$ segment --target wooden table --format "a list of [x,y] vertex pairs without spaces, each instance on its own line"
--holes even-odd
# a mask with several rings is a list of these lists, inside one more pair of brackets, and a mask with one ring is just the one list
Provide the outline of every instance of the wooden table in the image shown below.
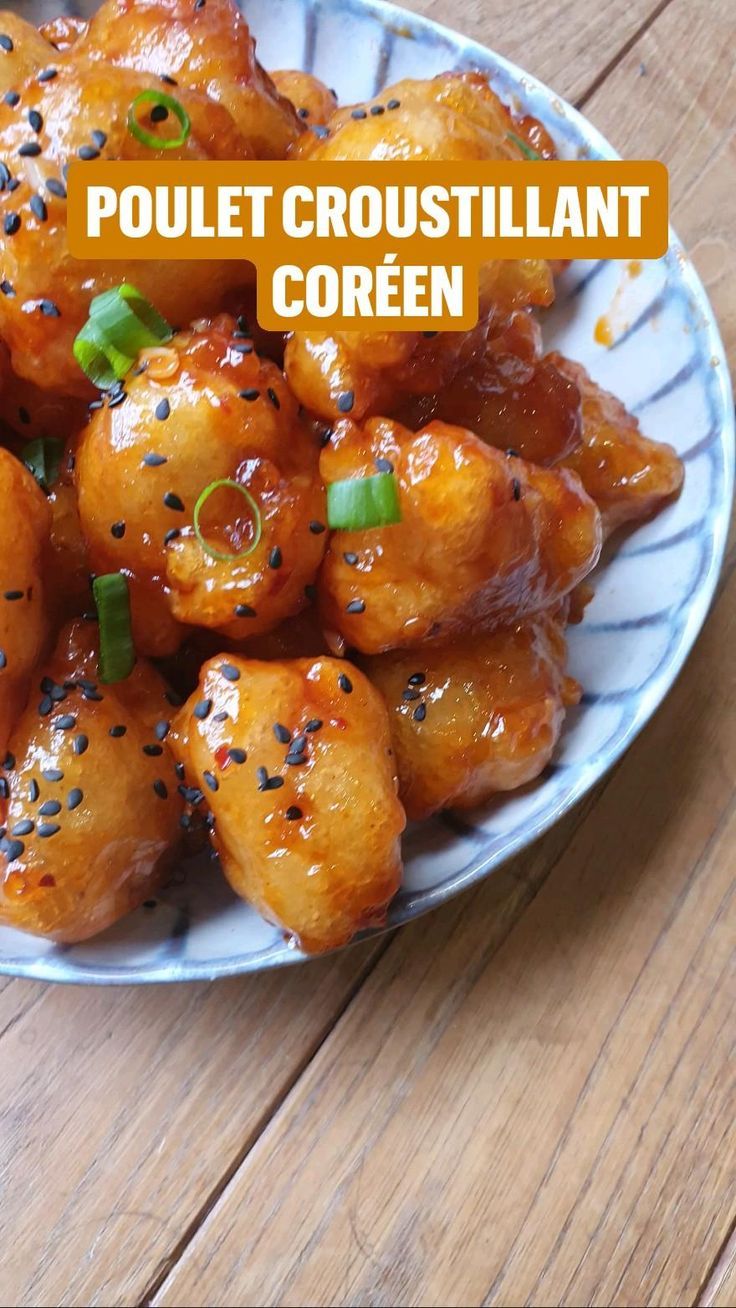
[[[728,1305],[736,1299],[733,893],[736,840],[736,554],[731,546],[709,622],[674,692],[626,758],[593,795],[534,848],[478,888],[400,933],[302,969],[221,983],[157,989],[82,990],[0,980],[0,1298],[3,1304],[308,1305]],[[736,349],[736,2],[722,0],[415,0],[414,6],[496,47],[573,99],[626,156],[662,157],[670,167],[673,219],[710,291],[732,358]]]

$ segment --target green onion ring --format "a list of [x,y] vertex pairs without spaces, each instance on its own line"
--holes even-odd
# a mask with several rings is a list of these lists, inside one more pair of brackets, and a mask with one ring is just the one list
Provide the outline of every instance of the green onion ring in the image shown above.
[[59,476],[60,467],[64,449],[64,442],[58,438],[48,437],[41,437],[28,442],[20,453],[22,461],[32,474],[41,488],[48,492]]
[[527,159],[534,161],[542,161],[542,156],[525,142],[523,139],[513,132],[510,131],[506,133],[508,139],[514,142],[516,146],[520,149]]
[[73,352],[75,359],[86,375],[100,390],[108,389],[125,378],[141,349],[158,345],[172,337],[173,333],[169,324],[133,285],[125,283],[94,298],[90,305],[90,316],[74,341]]
[[[191,132],[191,121],[184,107],[173,97],[157,90],[148,89],[136,96],[129,108],[127,125],[129,132],[139,141],[151,149],[166,150],[178,148],[186,142]],[[177,119],[182,129],[178,136],[170,138],[163,138],[143,128],[138,120],[136,111],[143,104],[160,105],[168,109]]]
[[354,531],[397,524],[402,520],[397,481],[393,473],[385,472],[366,477],[359,477],[337,481],[327,486],[327,519],[330,529]]
[[129,589],[127,579],[121,572],[97,576],[93,582],[93,594],[99,618],[99,658],[98,669],[100,681],[106,685],[126,679],[134,668],[136,658],[132,635]]
[[[193,523],[195,534],[204,553],[218,561],[230,561],[250,555],[258,546],[262,532],[262,519],[258,505],[245,486],[231,479],[220,479],[212,482],[199,495],[194,508]],[[254,527],[254,536],[252,542],[245,548],[235,553],[219,551],[209,544],[205,538],[200,527],[200,514],[206,502],[215,491],[225,487],[236,490],[242,495],[251,509]]]

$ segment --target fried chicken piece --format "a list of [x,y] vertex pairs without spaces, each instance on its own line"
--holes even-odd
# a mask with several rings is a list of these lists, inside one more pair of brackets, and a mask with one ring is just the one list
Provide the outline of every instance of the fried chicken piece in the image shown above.
[[[175,338],[166,348],[141,352],[142,373],[128,375],[125,403],[112,402],[95,412],[79,443],[75,471],[82,528],[95,572],[123,570],[129,576],[136,648],[151,655],[171,654],[179,645],[182,624],[215,628],[239,640],[269,630],[307,605],[305,589],[313,584],[326,545],[324,492],[318,474],[318,450],[276,365],[259,357],[231,319],[223,315],[212,323],[201,322]],[[245,488],[259,508],[262,530],[257,543],[253,507],[239,489],[219,487],[201,508],[200,528],[209,547],[226,557],[218,558],[205,551],[193,528],[194,509],[202,491],[218,480],[230,480]]]
[[87,419],[87,405],[84,400],[56,394],[16,375],[11,368],[9,351],[0,341],[0,418],[16,435],[26,441],[47,437],[66,440],[81,429]]
[[90,22],[84,51],[107,62],[175,79],[177,85],[203,93],[228,109],[257,159],[282,159],[303,128],[292,104],[278,91],[255,57],[255,44],[242,12],[232,0],[211,0],[199,7],[191,0],[105,0]]
[[278,92],[290,101],[295,108],[299,118],[309,126],[326,124],[337,109],[337,99],[334,91],[330,89],[314,75],[297,70],[280,70],[271,72],[271,78]]
[[370,419],[362,429],[349,422],[340,423],[321,456],[321,472],[326,483],[374,475],[392,468],[398,481],[402,522],[361,532],[334,531],[320,574],[319,595],[325,631],[339,633],[349,645],[370,654],[478,628],[478,624],[502,625],[552,605],[573,588],[596,564],[602,543],[599,513],[575,474],[567,470],[548,470],[499,453],[465,430],[435,421],[415,434],[389,419]]
[[445,807],[468,808],[483,802],[498,792],[514,790],[538,776],[549,761],[561,732],[566,706],[579,700],[579,686],[565,675],[564,611],[546,612],[517,625],[490,633],[481,631],[428,645],[420,650],[392,652],[365,660],[365,672],[382,693],[388,709],[402,802],[410,819],[422,819]]
[[0,9],[0,97],[9,92],[19,92],[26,79],[53,62],[54,49],[37,29],[14,12]]
[[[493,261],[482,268],[479,292],[480,323],[473,331],[432,333],[295,332],[286,347],[285,368],[292,389],[305,406],[329,422],[349,410],[358,422],[366,416],[393,412],[404,396],[432,394],[449,384],[458,373],[483,354],[488,333],[494,334],[513,310],[531,305],[550,305],[555,295],[549,264],[540,260]],[[396,84],[367,105],[340,109],[329,119],[327,136],[308,133],[293,147],[292,158],[316,160],[483,160],[524,158],[517,141],[532,134],[536,140],[544,129],[532,119],[516,121],[479,73],[445,74],[427,81],[409,80]],[[373,115],[371,108],[383,108],[383,112]]]
[[185,767],[192,803],[204,796],[214,819],[212,839],[232,888],[311,953],[343,946],[363,927],[381,924],[401,878],[400,836],[406,822],[397,794],[386,711],[380,696],[361,673],[346,662],[325,658],[266,663],[221,655],[203,666],[198,690],[177,716],[172,731],[173,749]]
[[43,560],[49,537],[50,515],[45,497],[29,470],[4,448],[0,448],[0,502],[4,506],[0,526],[0,759],[4,752],[13,718],[25,701],[30,676],[42,651],[48,628],[44,605]]
[[62,624],[92,608],[91,585],[90,581],[91,571],[86,544],[81,530],[76,489],[70,471],[65,471],[51,486],[48,496],[48,504],[51,514],[50,536],[44,559],[44,585],[50,624],[53,630],[58,630]]
[[[22,99],[17,107],[0,102],[0,159],[20,185],[0,193],[0,247],[4,293],[0,297],[0,335],[10,349],[14,372],[41,387],[66,395],[90,396],[93,390],[72,355],[73,340],[87,317],[91,298],[109,288],[130,280],[173,323],[186,321],[201,312],[216,309],[226,288],[232,285],[235,265],[227,261],[89,262],[73,259],[68,251],[63,167],[84,147],[97,150],[96,139],[106,159],[150,159],[153,152],[127,130],[128,109],[138,93],[151,86],[151,75],[76,59],[72,53],[55,61],[56,76],[40,84],[36,79],[21,87]],[[195,92],[180,88],[178,95],[192,122],[191,134],[182,147],[168,151],[167,159],[248,158],[250,149],[225,108]],[[29,107],[35,108],[44,120],[36,133],[27,119]],[[18,155],[21,146],[39,147],[39,155]]]
[[7,831],[0,843],[0,923],[66,943],[88,939],[136,907],[155,890],[178,845],[183,802],[177,790],[173,759],[162,736],[171,711],[162,680],[152,666],[139,660],[130,677],[112,686],[98,685],[94,624],[77,622],[63,630],[54,656],[37,668],[38,688],[14,726],[2,776],[0,820]]
[[549,356],[542,357],[540,328],[528,311],[518,311],[512,315],[504,331],[488,342],[484,353],[461,372],[443,389],[430,396],[414,399],[403,406],[396,415],[410,427],[417,428],[433,418],[456,424],[472,431],[486,442],[501,449],[513,449],[528,461],[545,465],[555,464],[580,447],[582,426],[581,396],[575,381],[563,373]]
[[577,386],[582,396],[582,446],[564,459],[565,466],[575,471],[600,509],[606,536],[624,523],[647,518],[680,492],[684,476],[684,466],[671,445],[652,440],[642,434],[638,421],[617,398],[597,385],[581,365],[555,353],[547,356],[552,366]]

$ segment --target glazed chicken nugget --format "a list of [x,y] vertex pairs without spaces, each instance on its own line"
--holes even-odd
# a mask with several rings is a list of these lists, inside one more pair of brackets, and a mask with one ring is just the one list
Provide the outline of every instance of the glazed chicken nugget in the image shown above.
[[301,121],[309,126],[325,124],[336,110],[337,102],[335,92],[313,75],[299,70],[281,70],[271,72],[271,78],[277,90],[293,104]]
[[14,12],[2,9],[0,13],[0,97],[9,92],[17,94],[27,78],[46,67],[53,59],[55,50],[37,29]]
[[[92,396],[92,387],[72,355],[74,338],[87,319],[91,298],[105,290],[131,280],[171,323],[181,323],[202,312],[216,309],[238,266],[226,261],[179,262],[157,261],[126,263],[75,260],[69,253],[66,224],[67,208],[64,169],[71,160],[86,159],[151,159],[157,153],[131,135],[127,125],[128,111],[137,94],[160,84],[151,75],[76,59],[74,50],[55,62],[56,75],[45,81],[31,80],[22,90],[22,101],[17,107],[0,102],[0,161],[19,186],[0,192],[0,253],[3,275],[0,303],[0,335],[10,350],[14,372],[42,387],[66,395]],[[233,159],[249,157],[249,148],[225,108],[197,93],[179,88],[176,94],[191,119],[192,131],[182,146],[167,151],[167,159]],[[40,114],[35,132],[27,117],[31,106]],[[150,123],[151,131],[166,131],[167,124]]]
[[[171,654],[179,644],[182,624],[213,628],[240,639],[270,630],[308,604],[305,588],[313,585],[326,543],[324,490],[318,475],[318,446],[299,418],[297,407],[276,364],[258,358],[250,339],[225,315],[179,335],[165,348],[140,353],[140,370],[127,378],[125,403],[111,402],[96,411],[79,444],[75,470],[82,528],[95,572],[124,570],[129,577],[136,648],[153,655]],[[195,508],[203,491],[221,481],[237,484],[216,487],[201,508],[199,537],[193,526]]]
[[209,0],[201,6],[190,0],[105,0],[91,21],[83,51],[108,62],[175,79],[178,85],[201,92],[226,106],[258,159],[284,158],[289,145],[297,139],[303,128],[291,102],[278,91],[255,57],[255,44],[243,15],[233,0]]
[[362,673],[347,663],[327,657],[267,663],[220,655],[203,666],[198,690],[179,713],[173,726],[173,747],[186,771],[187,795],[195,804],[203,795],[214,819],[212,839],[232,888],[311,953],[343,946],[362,928],[382,923],[401,876],[400,837],[406,821],[396,790],[386,710],[381,698]]
[[566,706],[579,700],[579,686],[564,674],[566,655],[563,613],[544,613],[519,624],[490,633],[478,631],[411,651],[396,651],[365,660],[365,671],[382,694],[388,707],[402,802],[410,819],[424,818],[444,807],[468,808],[489,799],[494,793],[513,790],[538,776],[549,761],[561,732]]
[[164,739],[171,710],[165,695],[165,685],[153,667],[139,660],[129,679],[110,686],[98,684],[94,624],[87,622],[66,627],[53,656],[37,668],[37,683],[28,705],[15,723],[2,776],[0,817],[5,833],[0,843],[0,923],[66,943],[83,940],[103,930],[154,892],[178,845],[183,802],[177,791],[173,759]]
[[0,447],[0,499],[3,509],[0,525],[0,759],[4,753],[12,720],[24,703],[31,673],[41,653],[48,629],[44,600],[43,569],[50,529],[50,515],[45,496],[26,467],[5,449]]
[[388,419],[370,419],[362,429],[346,421],[339,425],[321,455],[321,472],[326,483],[369,476],[391,468],[398,481],[401,523],[362,531],[334,531],[320,574],[319,591],[324,629],[339,633],[349,645],[369,654],[475,629],[479,623],[501,625],[550,606],[566,594],[596,565],[602,543],[599,513],[574,473],[539,468],[489,447],[468,431],[435,421],[415,434]]
[[642,519],[655,512],[680,492],[684,476],[684,465],[670,445],[652,440],[643,435],[638,421],[617,398],[596,384],[581,365],[556,354],[547,356],[554,367],[577,386],[582,396],[582,445],[564,459],[565,465],[576,472],[601,511],[605,535],[609,534],[624,523]]

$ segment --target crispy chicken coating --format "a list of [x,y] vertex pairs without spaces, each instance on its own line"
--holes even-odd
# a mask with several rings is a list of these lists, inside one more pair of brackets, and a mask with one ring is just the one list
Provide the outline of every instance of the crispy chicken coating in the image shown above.
[[232,0],[210,0],[199,6],[191,0],[105,0],[91,21],[83,48],[88,55],[116,64],[175,79],[178,86],[193,89],[226,106],[257,159],[282,158],[303,129],[292,103],[278,91],[255,57],[255,45],[242,12]]
[[473,629],[480,623],[502,625],[549,606],[566,594],[595,566],[601,547],[600,515],[573,472],[542,469],[489,447],[468,431],[435,421],[415,434],[389,419],[370,419],[362,429],[349,422],[340,423],[321,455],[321,472],[326,483],[393,469],[399,486],[402,521],[396,525],[357,532],[334,531],[320,574],[319,595],[325,629],[339,633],[348,644],[366,653],[375,653]]
[[2,9],[0,13],[0,97],[9,92],[18,92],[27,78],[46,67],[53,59],[55,50],[37,29],[14,12]]
[[[31,80],[22,90],[22,101],[17,107],[0,102],[0,162],[20,186],[0,193],[0,253],[4,278],[0,298],[0,335],[10,349],[14,372],[43,388],[71,395],[90,396],[91,387],[72,355],[73,340],[87,318],[90,299],[104,290],[130,280],[174,324],[216,306],[233,279],[235,265],[227,262],[85,262],[71,258],[67,245],[64,168],[82,152],[85,157],[150,160],[153,152],[128,132],[127,114],[137,94],[151,87],[152,75],[74,59],[73,53],[56,61],[56,75],[47,81]],[[225,108],[197,93],[180,88],[178,94],[192,121],[192,132],[183,146],[167,152],[167,159],[248,158],[249,148]],[[31,106],[41,115],[35,132],[27,116]]]
[[[181,640],[180,623],[214,628],[240,639],[269,630],[307,604],[305,588],[313,585],[326,543],[324,493],[318,474],[318,446],[301,423],[296,405],[276,364],[258,358],[250,339],[224,314],[211,324],[202,323],[176,337],[165,349],[141,352],[142,372],[128,376],[124,404],[113,399],[95,412],[78,446],[76,471],[81,522],[95,572],[122,570],[130,577],[135,647],[148,654],[171,654]],[[237,489],[217,488],[201,509],[200,528],[209,546],[227,557],[218,559],[205,551],[193,528],[194,509],[202,491],[218,480],[233,480],[247,490],[259,508],[262,530],[256,545],[252,507]]]
[[173,760],[163,736],[171,713],[162,679],[151,666],[140,660],[129,679],[111,686],[98,685],[93,623],[80,623],[66,628],[52,657],[37,668],[38,684],[25,711],[17,717],[1,779],[0,819],[5,833],[0,843],[0,923],[66,943],[83,940],[99,932],[138,905],[155,890],[178,844],[183,803],[177,791]]
[[41,653],[48,629],[44,600],[43,561],[50,530],[50,515],[45,496],[28,470],[5,449],[0,447],[0,502],[4,506],[0,524],[0,758],[5,750],[12,720],[24,702],[31,673]]
[[396,790],[386,710],[380,696],[361,673],[346,662],[325,658],[266,663],[219,655],[203,666],[198,690],[176,717],[172,734],[174,751],[185,768],[193,804],[203,795],[214,819],[212,839],[232,888],[311,953],[343,946],[360,929],[383,922],[388,904],[398,888],[401,874],[400,837],[406,821]]
[[546,357],[558,371],[576,385],[582,396],[582,445],[565,458],[565,466],[575,471],[600,509],[606,536],[624,523],[642,519],[655,512],[680,492],[684,476],[684,466],[672,446],[644,437],[637,420],[616,397],[596,384],[581,365],[554,353]]
[[491,633],[479,631],[412,651],[395,651],[365,660],[365,671],[386,700],[400,785],[400,797],[410,819],[421,819],[444,807],[470,808],[498,792],[514,790],[539,775],[550,759],[562,728],[566,705],[577,702],[580,688],[564,674],[566,654],[563,612],[546,612],[523,623]]
[[336,93],[313,75],[299,70],[279,70],[271,72],[271,78],[277,90],[293,104],[300,119],[309,126],[326,124],[337,108]]

